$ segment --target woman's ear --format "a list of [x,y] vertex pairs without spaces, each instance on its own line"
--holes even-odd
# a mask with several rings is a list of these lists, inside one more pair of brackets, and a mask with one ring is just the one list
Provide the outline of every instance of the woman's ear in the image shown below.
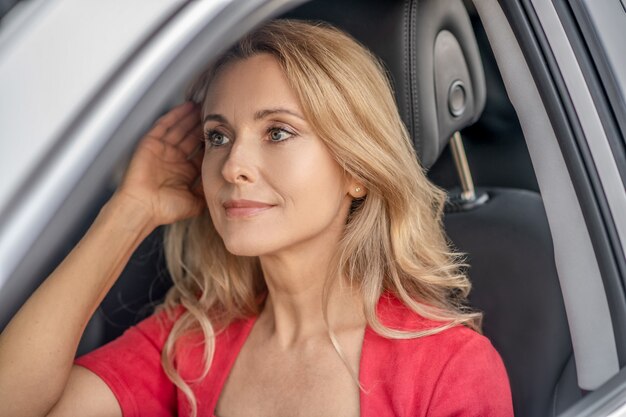
[[360,198],[364,197],[367,193],[367,191],[365,187],[361,184],[355,181],[354,181],[350,183],[348,193],[354,198]]

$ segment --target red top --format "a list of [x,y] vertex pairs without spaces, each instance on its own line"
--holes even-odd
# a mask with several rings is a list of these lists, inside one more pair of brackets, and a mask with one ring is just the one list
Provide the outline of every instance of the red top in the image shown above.
[[[363,389],[360,393],[360,416],[365,417],[409,416],[450,417],[513,417],[511,396],[507,375],[500,357],[487,338],[463,326],[458,326],[431,336],[407,340],[385,339],[366,326],[360,361],[359,376]],[[100,376],[111,389],[119,402],[125,417],[145,417],[189,416],[189,407],[184,395],[169,380],[161,368],[160,359],[161,351],[172,324],[162,312],[163,321],[157,319],[158,315],[154,315],[127,330],[121,337],[74,361]],[[206,378],[191,386],[198,402],[198,417],[212,417],[222,388],[239,352],[255,322],[255,318],[235,322],[217,336],[214,358]],[[377,308],[381,322],[391,328],[409,330],[432,328],[438,324],[410,311],[394,297],[382,296]],[[203,347],[200,343],[184,343],[185,354],[177,355],[179,371],[186,381],[198,377],[201,371]]]

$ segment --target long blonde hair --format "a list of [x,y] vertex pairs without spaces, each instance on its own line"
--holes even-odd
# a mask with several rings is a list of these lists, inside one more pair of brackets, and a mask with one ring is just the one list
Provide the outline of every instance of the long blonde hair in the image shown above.
[[[420,166],[407,131],[398,113],[390,84],[383,67],[369,51],[348,35],[329,25],[292,20],[275,20],[244,37],[195,80],[190,89],[190,98],[199,102],[203,101],[209,85],[225,64],[263,53],[271,54],[280,65],[299,100],[307,120],[343,169],[367,189],[367,196],[353,202],[330,280],[337,277],[361,293],[367,325],[386,338],[413,338],[435,333],[460,324],[479,330],[481,315],[468,309],[465,304],[470,287],[460,256],[449,249],[441,222],[445,193],[429,182]],[[186,310],[175,322],[162,352],[162,366],[169,377],[190,401],[193,417],[197,411],[196,400],[188,383],[178,374],[174,364],[175,344],[186,332],[201,331],[204,341],[204,363],[198,381],[206,376],[212,360],[216,334],[235,320],[258,315],[266,289],[258,259],[229,254],[207,214],[201,216],[170,225],[165,235],[165,250],[168,267],[174,283],[161,307],[169,312],[181,304]],[[407,308],[424,317],[441,323],[439,327],[417,331],[387,328],[376,315],[376,304],[385,291],[395,295]],[[341,357],[341,353],[329,328],[329,333]]]

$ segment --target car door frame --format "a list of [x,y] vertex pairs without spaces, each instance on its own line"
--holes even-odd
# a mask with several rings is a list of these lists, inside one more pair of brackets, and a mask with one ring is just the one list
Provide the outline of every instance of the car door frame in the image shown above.
[[626,343],[624,331],[626,320],[626,301],[623,282],[625,273],[623,213],[619,210],[626,204],[626,197],[617,165],[620,161],[620,154],[613,154],[610,143],[622,140],[620,132],[607,123],[597,123],[606,107],[599,105],[597,85],[592,82],[594,73],[589,70],[589,63],[576,54],[571,39],[578,35],[571,30],[571,15],[550,0],[476,0],[475,5],[487,32],[511,100],[519,116],[539,184],[555,245],[555,257],[570,327],[580,387],[586,390],[598,390],[573,407],[579,412],[584,409],[615,408],[613,393],[622,389],[623,375],[618,371],[625,366]]

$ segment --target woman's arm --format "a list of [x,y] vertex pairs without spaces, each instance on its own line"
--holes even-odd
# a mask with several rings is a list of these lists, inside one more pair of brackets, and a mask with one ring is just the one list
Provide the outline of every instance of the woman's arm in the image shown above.
[[199,173],[201,155],[190,155],[198,144],[199,118],[196,109],[188,104],[175,109],[162,118],[140,143],[120,188],[103,208],[87,233],[67,257],[33,294],[17,313],[0,336],[0,416],[44,416],[58,403],[57,411],[71,403],[66,397],[82,398],[83,404],[90,409],[81,410],[80,415],[122,415],[116,401],[104,383],[89,371],[72,366],[78,344],[88,321],[108,291],[116,281],[131,255],[144,238],[157,226],[200,214],[204,205],[201,192],[193,187]]
[[0,405],[3,409],[0,415],[15,416],[44,416],[61,396],[67,383],[78,344],[89,319],[117,278],[133,252],[150,231],[148,220],[142,210],[137,210],[129,202],[114,197],[103,209],[85,236],[62,263],[41,285],[13,318],[0,337]]

